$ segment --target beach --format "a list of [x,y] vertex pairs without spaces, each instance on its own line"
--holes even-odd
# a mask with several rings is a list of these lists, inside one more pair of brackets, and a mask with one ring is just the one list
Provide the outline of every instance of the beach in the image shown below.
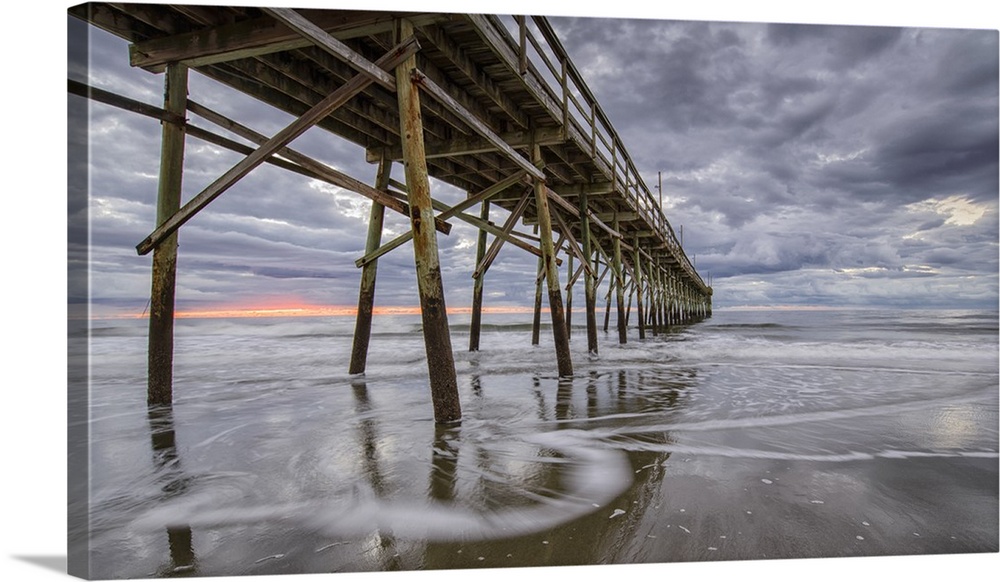
[[481,352],[466,352],[468,325],[458,316],[451,318],[463,421],[446,427],[433,423],[418,316],[376,316],[368,370],[362,377],[346,374],[353,318],[190,319],[178,321],[174,406],[150,415],[144,404],[144,320],[105,320],[92,324],[91,469],[92,564],[97,578],[276,574],[980,553],[998,551],[997,428],[997,313],[851,310],[722,310],[706,321],[662,334],[618,345],[613,326],[596,356],[587,354],[584,328],[573,329],[574,378],[558,378],[550,336],[531,347],[525,314],[492,315],[485,322]]

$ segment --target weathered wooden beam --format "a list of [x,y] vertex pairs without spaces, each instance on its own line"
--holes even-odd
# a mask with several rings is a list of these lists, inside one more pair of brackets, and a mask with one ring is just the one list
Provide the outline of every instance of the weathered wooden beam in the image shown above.
[[[478,203],[488,200],[515,184],[524,180],[526,175],[522,172],[518,172],[477,194],[466,199],[452,207],[447,207],[434,220],[439,221],[445,221],[450,218],[458,216],[463,217],[462,212]],[[356,267],[362,267],[411,240],[413,236],[412,231],[401,234],[387,244],[366,252],[364,256],[355,261]],[[437,210],[438,205],[445,205],[435,200],[431,202]]]
[[393,77],[384,70],[359,55],[352,49],[291,8],[272,8],[264,7],[262,10],[292,30],[297,34],[334,56],[341,59],[361,73],[367,74],[373,80],[384,87],[392,89],[395,84]]
[[552,190],[562,196],[579,196],[585,193],[590,196],[597,196],[606,195],[614,193],[613,184],[609,181],[600,181],[592,183],[584,183],[565,185],[555,185],[551,186]]
[[574,254],[570,252],[567,257],[567,284],[565,288],[566,292],[566,329],[568,339],[572,339],[572,304],[573,292],[572,294],[573,283],[575,280],[573,260]]
[[[560,233],[559,237],[554,244],[554,253],[557,258],[563,247],[567,239],[564,234]],[[542,282],[547,273],[543,266],[536,273],[536,283]],[[562,263],[557,261],[557,264],[561,266]]]
[[[178,238],[175,232],[166,238],[153,255],[151,292],[149,314],[147,389],[147,403],[149,407],[168,406],[172,404],[172,386],[175,291]],[[185,137],[185,126],[165,122],[162,127],[162,140],[157,201],[157,224],[164,224],[180,207],[182,184]],[[172,65],[167,69],[164,109],[171,114],[181,116],[185,115],[188,80],[188,68],[183,65]]]
[[[400,116],[400,134],[403,140],[406,181],[411,210],[411,226],[423,331],[435,422],[440,423],[456,422],[462,417],[454,359],[451,343],[435,230],[428,227],[434,220],[423,140],[423,131],[421,123],[420,92],[410,76],[416,65],[416,59],[411,55],[396,66],[395,74]],[[399,21],[399,34],[405,38],[413,35],[413,25],[405,19]]]
[[495,146],[520,168],[528,172],[534,179],[544,181],[545,177],[544,173],[519,154],[497,134],[484,123],[470,113],[456,100],[430,79],[418,71],[414,71],[413,76],[414,83],[419,85],[436,100],[465,121],[475,132]]
[[630,211],[621,211],[617,212],[604,212],[596,214],[596,217],[600,220],[606,222],[614,220],[616,216],[620,222],[626,222],[639,220],[641,217],[636,212]]
[[520,74],[520,60],[517,49],[513,47],[505,33],[500,32],[503,28],[492,15],[466,14],[464,16],[475,28],[480,37],[493,51],[500,59],[509,71],[517,76],[521,81],[523,85],[536,101],[540,103],[553,121],[560,122],[563,116],[559,104],[549,93],[548,89],[535,70],[529,63],[525,74]]
[[576,255],[581,261],[586,270],[589,274],[594,275],[593,270],[586,260],[578,242],[572,233],[571,229],[559,212],[552,212],[553,219],[555,218],[558,229],[562,236],[566,237],[569,242],[569,252],[570,256]]
[[474,278],[479,278],[488,270],[503,244],[506,240],[515,241],[510,236],[517,221],[523,214],[530,200],[529,196],[533,189],[530,188],[525,190],[520,199],[511,212],[504,224],[482,259],[478,263],[473,275]]
[[[585,303],[588,349],[589,353],[597,355],[598,351],[596,315],[596,294],[595,277],[591,273],[584,278],[585,290]],[[588,195],[582,192],[578,202],[580,210],[581,246],[584,264],[588,265],[592,264],[594,254],[591,241],[592,234],[590,228],[590,215]]]
[[[612,239],[613,251],[613,269],[616,282],[617,326],[620,344],[627,344],[627,333],[624,304],[624,289],[625,285],[624,274],[622,264],[622,239],[617,237]],[[613,221],[613,226],[614,230],[619,231],[619,221],[616,215]]]
[[571,288],[585,271],[586,263],[581,263],[574,271],[571,259],[568,265],[569,277],[567,283],[567,289]]
[[[136,42],[128,47],[131,65],[160,73],[169,62],[183,62],[190,67],[195,67],[310,46],[311,42],[271,17],[262,17],[252,20],[202,29],[190,32]],[[356,11],[305,10],[301,13],[326,32],[341,41],[392,31],[395,15],[387,12]],[[428,24],[450,18],[443,14],[411,16],[419,24]]]
[[138,39],[149,38],[163,33],[144,23],[122,14],[117,10],[106,4],[89,2],[72,6],[67,9],[68,14],[119,37],[132,41]]
[[[410,216],[408,204],[390,196],[380,189],[371,187],[350,176],[286,146],[274,152],[308,170],[308,174],[340,187],[365,196],[380,204],[405,216]],[[267,144],[268,138],[241,124],[197,103],[188,101],[189,110],[211,122],[259,145]],[[451,225],[439,217],[435,222],[435,228],[446,235],[450,233]],[[269,161],[274,160],[273,154]]]
[[[252,62],[255,68],[263,69],[267,73],[251,77],[268,83],[307,103],[312,103],[328,94],[357,73],[353,68],[322,50],[311,47],[309,54],[304,50],[264,55],[228,64],[234,67]],[[347,124],[376,139],[392,142],[398,141],[398,120],[395,116],[395,95],[383,87],[370,86],[366,91],[333,113]],[[439,138],[448,134],[443,124],[433,124],[425,128],[429,134]],[[317,66],[322,67],[324,74],[317,74]],[[317,55],[324,61],[322,65],[316,62]]]
[[[443,141],[426,143],[428,159],[500,152],[500,150],[494,142],[478,136],[463,136]],[[541,145],[552,145],[560,142],[561,138],[556,128],[542,128],[532,131],[522,131],[506,132],[498,134],[500,139],[514,149],[520,149],[528,147],[533,143]],[[402,160],[402,151],[401,146],[379,148],[370,148],[366,150],[366,158],[369,163],[377,162],[383,154],[395,161]]]
[[[537,247],[533,246],[525,241],[532,241],[538,243],[538,238],[527,234],[516,231],[512,231],[508,233],[504,233],[502,229],[488,222],[484,222],[477,217],[462,213],[457,213],[454,217],[480,229],[484,229],[488,232],[536,256],[540,256],[541,250]],[[442,211],[449,207],[438,201],[434,201],[435,209]],[[561,265],[563,260],[556,257],[556,264]]]
[[[603,326],[603,331],[607,334],[609,327],[612,295],[616,287],[617,283],[614,276],[610,279],[607,293],[605,299],[606,307]],[[606,269],[610,270],[611,266],[609,262]]]
[[[305,114],[283,129],[252,153],[234,166],[222,176],[193,198],[138,245],[137,250],[141,256],[146,254],[176,230],[200,210],[273,154],[310,128],[318,121],[373,82],[367,75],[360,74],[314,106]],[[415,37],[411,37],[378,60],[379,67],[391,67],[416,53],[418,46]]]
[[579,178],[576,182],[583,184],[589,183],[593,177],[593,170],[587,168],[585,159],[579,159],[581,156],[575,156],[570,153],[569,148],[565,146],[565,136],[562,128],[559,128],[560,132],[564,139],[563,142],[548,145],[548,149],[554,153],[561,161],[573,170]]
[[117,107],[124,110],[136,113],[183,127],[187,121],[183,112],[179,114],[103,90],[72,79],[68,79],[68,92],[83,97]]
[[[190,123],[182,116],[171,113],[162,109],[71,80],[69,80],[69,92],[90,99],[165,122],[184,127],[186,135],[243,155],[248,155],[253,152],[253,148],[211,132]],[[323,180],[321,176],[304,168],[297,164],[272,156],[266,162],[280,168],[313,178]],[[194,103],[188,100],[188,110]]]
[[537,261],[532,323],[531,334],[531,345],[539,345],[540,341],[541,307],[542,305],[542,288],[546,273],[544,256],[540,256]]
[[[549,197],[546,186],[542,180],[536,180],[534,189],[536,211],[539,218],[539,234],[541,239],[542,259],[546,273],[550,309],[559,377],[572,377],[573,371],[568,336],[566,330],[565,314],[562,300],[554,247],[552,237]],[[540,145],[532,147],[532,161],[537,164],[542,163]]]
[[[377,261],[372,261],[363,268],[361,276],[355,329],[348,374],[360,374],[365,372],[370,338],[376,285]],[[384,223],[385,205],[372,200],[366,243],[366,252],[370,253],[379,247]],[[376,190],[385,190],[388,186],[392,162],[384,159],[378,169],[375,185]]]
[[[288,89],[287,84],[282,88],[276,88],[260,79],[256,79],[247,75],[245,65],[248,61],[236,61],[238,62],[213,65],[206,69],[200,69],[207,77],[247,94],[254,95],[260,100],[269,104],[296,117],[302,115],[326,95],[290,95],[281,89]],[[331,115],[320,120],[316,126],[364,147],[370,144],[373,138],[341,117],[334,111]]]
[[471,59],[462,47],[450,39],[439,26],[433,25],[419,27],[424,34],[436,48],[500,109],[523,128],[529,128],[529,118],[521,109],[519,105],[500,88]]
[[633,279],[635,283],[635,290],[637,297],[637,320],[639,339],[645,339],[646,335],[645,330],[645,311],[643,303],[646,283],[643,279],[643,266],[641,260],[641,250],[638,237],[635,237],[633,247],[634,251],[633,255],[634,267]]
[[[470,336],[469,351],[479,351],[481,331],[484,277],[480,276],[474,280],[472,308],[470,327]],[[480,229],[477,238],[476,265],[480,264],[485,256],[487,237],[486,229]],[[489,218],[490,201],[484,200],[481,204],[480,220],[487,222]]]

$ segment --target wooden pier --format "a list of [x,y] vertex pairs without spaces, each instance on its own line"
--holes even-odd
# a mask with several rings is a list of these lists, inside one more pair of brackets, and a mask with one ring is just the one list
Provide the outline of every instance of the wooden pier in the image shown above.
[[[571,290],[583,278],[588,352],[598,354],[598,290],[606,288],[605,331],[613,304],[617,317],[616,341],[625,343],[633,304],[639,338],[663,333],[668,326],[693,322],[712,314],[712,290],[692,266],[671,226],[604,111],[544,17],[134,4],[90,3],[70,8],[68,13],[130,42],[130,64],[164,76],[164,107],[153,107],[70,81],[69,91],[164,121],[156,224],[137,246],[138,254],[154,253],[149,338],[148,401],[151,407],[172,403],[173,310],[177,247],[182,225],[257,166],[267,162],[372,199],[365,255],[355,262],[362,272],[350,373],[365,372],[379,257],[412,240],[435,420],[443,423],[460,419],[461,412],[436,239],[457,219],[479,228],[469,350],[478,350],[486,274],[504,243],[538,257],[536,312],[544,285],[548,300],[559,376],[573,376],[569,329]],[[199,105],[197,95],[188,95],[187,78],[192,70],[294,115],[297,119],[271,138]],[[369,162],[379,164],[377,182],[371,186],[293,150],[290,142],[314,125],[362,147]],[[244,159],[183,205],[179,204],[186,136],[242,153]],[[382,241],[382,223],[386,209],[410,217],[411,231],[391,241]],[[467,199],[451,207],[433,198],[430,177],[468,192]],[[254,149],[187,121],[188,111],[258,145]],[[405,170],[405,184],[389,179],[391,167],[400,162]],[[516,231],[519,223],[535,233]]]

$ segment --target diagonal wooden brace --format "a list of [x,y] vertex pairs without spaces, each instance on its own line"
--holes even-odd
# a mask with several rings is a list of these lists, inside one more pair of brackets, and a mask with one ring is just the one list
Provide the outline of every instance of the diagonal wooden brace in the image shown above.
[[[299,118],[283,129],[252,153],[234,166],[222,176],[193,198],[178,211],[164,222],[136,247],[139,255],[144,255],[148,253],[204,207],[256,167],[263,163],[274,153],[285,146],[368,86],[374,81],[368,74],[359,74],[349,80],[343,85],[311,108]],[[419,45],[415,38],[411,36],[377,60],[375,64],[384,69],[394,68],[418,51]]]
[[425,91],[435,98],[439,103],[466,122],[474,131],[503,153],[519,167],[525,171],[535,179],[544,182],[545,177],[544,173],[518,153],[498,135],[466,109],[442,88],[418,71],[413,71],[412,76],[413,82],[417,84]]
[[392,67],[381,67],[375,66],[349,47],[309,20],[290,8],[270,8],[264,7],[262,10],[323,50],[345,62],[358,71],[369,76],[373,80],[394,93],[396,89],[396,82],[394,76],[385,71]]
[[[444,221],[453,217],[464,219],[463,211],[502,192],[513,185],[524,180],[525,176],[524,172],[518,172],[473,196],[443,211],[435,219],[439,221]],[[407,231],[355,261],[356,266],[360,268],[409,241],[413,236],[412,231]],[[437,201],[431,201],[437,207]]]
[[[342,172],[336,170],[314,159],[287,147],[277,150],[277,154],[307,170],[308,174],[345,189],[367,197],[380,204],[405,216],[409,217],[409,205],[404,201],[397,199]],[[208,108],[188,100],[188,110],[244,138],[261,145],[267,142],[266,137]],[[438,217],[435,227],[442,234],[450,234],[451,224]]]
[[508,217],[501,230],[503,234],[496,237],[473,273],[473,278],[479,278],[488,270],[503,244],[508,238],[516,223],[521,217],[528,205],[532,189],[528,188],[524,193]]

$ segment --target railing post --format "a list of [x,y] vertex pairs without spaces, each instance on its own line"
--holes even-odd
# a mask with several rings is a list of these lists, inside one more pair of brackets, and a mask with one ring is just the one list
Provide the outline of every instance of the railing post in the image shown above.
[[567,141],[569,134],[569,104],[568,81],[568,71],[567,58],[563,56],[560,60],[561,68],[562,109],[562,139]]

